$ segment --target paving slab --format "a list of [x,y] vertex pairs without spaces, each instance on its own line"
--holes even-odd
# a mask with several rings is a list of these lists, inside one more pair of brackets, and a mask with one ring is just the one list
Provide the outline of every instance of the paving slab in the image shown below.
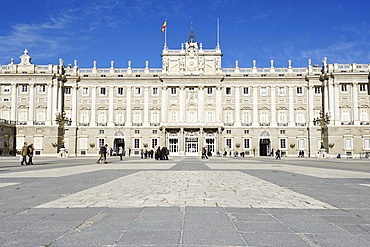
[[211,157],[207,161],[197,157],[172,157],[167,161],[157,161],[128,156],[122,161],[111,156],[107,165],[95,164],[95,158],[73,158],[63,159],[36,157],[34,166],[19,166],[17,159],[0,157],[0,246],[168,246],[190,247],[231,246],[370,246],[370,193],[369,189],[370,165],[368,161],[358,160],[339,161],[335,160],[321,160],[310,158],[276,160],[272,158],[257,158]]

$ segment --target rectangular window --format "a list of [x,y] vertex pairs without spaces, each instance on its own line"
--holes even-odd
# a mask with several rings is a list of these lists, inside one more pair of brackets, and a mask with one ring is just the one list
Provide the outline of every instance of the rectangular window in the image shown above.
[[157,130],[152,130],[152,134],[157,134]]
[[212,87],[208,87],[207,90],[207,94],[210,95],[213,93],[213,88]]
[[98,148],[100,148],[103,144],[104,146],[105,140],[105,139],[98,139]]
[[4,85],[4,89],[3,92],[5,93],[9,93],[10,91],[10,86],[8,85]]
[[360,84],[359,87],[359,91],[362,92],[366,92],[367,85],[365,84]]
[[226,130],[226,134],[231,134],[231,130]]
[[69,87],[65,88],[65,94],[70,95],[71,93],[71,88],[67,88]]
[[99,134],[104,134],[104,130],[99,130]]
[[231,87],[226,87],[225,91],[226,89],[226,94],[229,95],[231,94]]
[[140,148],[140,139],[134,139],[134,148],[136,149]]
[[364,139],[364,149],[366,150],[370,150],[370,139]]
[[243,139],[243,145],[244,149],[249,149],[250,147],[250,139]]
[[304,139],[298,139],[298,150],[305,150],[306,148],[306,140]]
[[341,90],[342,92],[346,92],[347,90],[347,84],[341,84]]
[[156,139],[151,139],[151,148],[155,148],[158,144],[158,139],[154,138]]
[[89,88],[85,87],[83,88],[82,89],[82,95],[86,95],[85,96],[89,94]]
[[26,85],[22,85],[21,91],[22,93],[26,93],[28,90],[28,86]]
[[232,139],[231,138],[227,138],[226,140],[225,138],[226,144],[226,145],[228,148],[232,148]]
[[286,134],[285,130],[280,130],[280,134]]
[[298,87],[296,88],[296,92],[298,95],[302,95],[303,93],[303,88],[302,87]]
[[194,87],[191,87],[187,90],[192,91],[196,90],[195,89]]
[[314,90],[315,90],[315,94],[321,94],[321,87],[315,87]]
[[345,139],[345,149],[348,150],[352,150],[352,139]]
[[243,87],[243,94],[245,95],[249,95],[249,87]]
[[106,95],[106,88],[100,88],[100,95]]
[[46,91],[46,85],[39,85],[39,93],[45,93]]
[[265,87],[261,87],[260,90],[260,95],[262,96],[266,96],[267,94],[267,88]]
[[123,88],[119,87],[121,88],[116,89],[118,90],[117,93],[119,95],[123,95]]
[[135,130],[134,133],[136,134],[140,134],[140,130]]
[[285,95],[285,88],[283,87],[279,87],[278,90],[278,95],[283,96]]
[[172,87],[170,91],[171,93],[171,95],[176,95],[177,91],[177,88]]
[[280,139],[280,149],[286,149],[286,139]]
[[141,93],[141,88],[140,87],[136,87],[135,90],[135,95],[140,95]]
[[158,95],[158,88],[152,88],[152,94],[154,95]]

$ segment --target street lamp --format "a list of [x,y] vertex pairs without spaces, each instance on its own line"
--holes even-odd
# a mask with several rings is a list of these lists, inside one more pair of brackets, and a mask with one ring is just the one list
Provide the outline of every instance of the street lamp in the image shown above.
[[64,111],[63,113],[56,115],[56,120],[55,118],[56,124],[58,124],[63,128],[62,137],[62,143],[58,157],[66,157],[66,153],[64,143],[65,143],[64,139],[65,131],[64,126],[66,125],[70,125],[72,121],[70,118],[66,117],[66,113]]
[[324,146],[324,141],[323,143],[324,137],[323,132],[324,126],[328,126],[326,125],[330,124],[330,117],[327,112],[325,115],[322,110],[321,112],[320,110],[320,117],[315,118],[313,121],[314,125],[320,125],[321,129],[321,145],[320,149],[325,149]]

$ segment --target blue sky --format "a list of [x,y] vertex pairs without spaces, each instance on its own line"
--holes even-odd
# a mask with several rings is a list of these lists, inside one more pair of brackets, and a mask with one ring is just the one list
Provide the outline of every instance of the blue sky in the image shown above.
[[370,63],[370,20],[369,16],[370,0],[341,0],[311,1],[288,0],[282,1],[272,0],[100,0],[1,0],[0,17],[1,24],[0,35],[0,64],[8,64],[13,57],[18,64],[23,50],[27,48],[34,64],[57,64],[60,57],[69,65],[76,59],[81,67],[93,67],[93,61],[97,61],[97,68],[110,68],[110,61],[115,61],[115,68],[127,68],[127,61],[132,61],[132,67],[137,68],[145,67],[145,61],[149,61],[149,68],[160,68],[164,37],[160,30],[164,20],[168,19],[167,40],[169,49],[179,49],[182,42],[186,42],[192,22],[197,41],[203,43],[203,48],[216,48],[216,19],[220,18],[221,47],[223,54],[222,68],[233,67],[236,59],[241,67],[252,67],[252,60],[257,60],[257,67],[269,67],[271,59],[275,60],[275,67],[287,66],[287,61],[292,60],[293,67],[306,67],[308,58],[312,59],[312,64],[321,64],[323,57],[328,57],[328,63]]

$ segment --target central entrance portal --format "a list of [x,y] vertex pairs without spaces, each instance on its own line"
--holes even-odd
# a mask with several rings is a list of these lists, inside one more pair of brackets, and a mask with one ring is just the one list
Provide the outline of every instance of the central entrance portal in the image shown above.
[[266,156],[270,155],[270,139],[260,139],[260,156]]
[[185,155],[188,156],[197,156],[199,152],[199,143],[198,132],[192,132],[188,131],[190,132],[185,132]]
[[185,149],[186,155],[191,155],[193,156],[198,155],[198,138],[196,137],[187,137],[185,140]]

